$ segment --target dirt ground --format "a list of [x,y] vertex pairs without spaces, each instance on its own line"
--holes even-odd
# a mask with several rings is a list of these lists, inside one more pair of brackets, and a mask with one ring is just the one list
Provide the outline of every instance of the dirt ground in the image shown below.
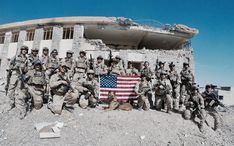
[[[208,120],[210,127],[205,126],[205,132],[201,133],[196,124],[189,120],[184,120],[180,114],[176,113],[169,114],[153,110],[147,111],[140,111],[136,110],[130,111],[112,111],[106,112],[102,110],[101,106],[95,109],[82,109],[77,107],[73,113],[64,110],[61,115],[53,115],[44,105],[42,109],[33,111],[27,115],[25,119],[20,120],[17,115],[17,109],[14,109],[9,112],[4,112],[5,102],[6,97],[3,92],[3,86],[0,85],[0,145],[3,146],[20,145],[37,146],[64,145],[73,146],[82,145],[92,146],[96,145],[101,146],[107,145],[110,146],[129,146],[133,145],[158,146],[194,146],[198,145],[229,146],[234,146],[234,107],[230,107],[226,112],[219,112],[222,118],[223,124],[220,131],[212,131],[213,121],[210,117]],[[61,131],[61,137],[52,139],[39,139],[39,133],[35,130],[34,125],[41,122],[54,122],[56,121],[63,122],[64,126]]]

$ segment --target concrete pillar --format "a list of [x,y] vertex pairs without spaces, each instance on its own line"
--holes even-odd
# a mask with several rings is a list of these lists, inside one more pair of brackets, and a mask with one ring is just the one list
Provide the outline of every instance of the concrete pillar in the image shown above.
[[1,54],[1,61],[0,72],[0,76],[2,76],[2,77],[6,75],[6,70],[8,66],[8,59],[7,61],[8,51],[9,43],[11,42],[12,32],[6,32],[5,34],[5,38],[3,48]]
[[[18,41],[17,46],[17,48],[21,48],[19,47],[23,46],[25,39],[26,41],[26,37],[27,33],[26,30],[21,30],[19,33]],[[20,49],[17,49],[17,54],[21,53],[20,52]]]
[[74,25],[73,41],[72,49],[74,52],[74,57],[77,57],[81,48],[81,44],[84,38],[84,26],[82,25]]
[[40,44],[41,40],[43,40],[44,31],[43,28],[39,28],[35,30],[35,32],[33,44],[33,48],[36,48],[40,49]]
[[51,50],[56,49],[59,51],[60,47],[60,41],[62,40],[63,32],[63,27],[62,27],[58,25],[53,27],[52,43]]

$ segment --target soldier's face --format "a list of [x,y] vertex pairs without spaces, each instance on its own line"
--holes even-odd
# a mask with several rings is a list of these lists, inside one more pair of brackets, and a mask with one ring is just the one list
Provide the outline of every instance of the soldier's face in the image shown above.
[[165,74],[162,74],[161,77],[161,79],[165,79],[166,75],[165,77]]
[[72,54],[71,53],[67,53],[67,57],[70,58],[72,57]]
[[60,68],[60,72],[62,73],[66,73],[67,71],[67,67],[63,66],[61,67]]
[[38,53],[38,51],[32,51],[32,53],[35,57]]
[[35,66],[35,70],[37,71],[41,70],[41,66],[42,65],[38,64],[36,65]]
[[86,55],[84,53],[80,53],[80,57],[84,57]]
[[212,92],[212,88],[208,88],[205,90],[209,93]]
[[144,66],[147,67],[150,65],[148,63],[144,63]]
[[21,50],[21,52],[23,55],[27,54],[28,51],[24,49],[25,50]]
[[58,55],[56,53],[52,53],[52,57],[56,57]]
[[164,68],[164,64],[160,64],[160,68]]
[[102,61],[102,59],[98,58],[97,61],[99,63],[103,62]]
[[48,51],[47,50],[43,50],[43,54],[46,55],[48,54]]
[[94,76],[93,74],[88,74],[88,76],[91,80]]

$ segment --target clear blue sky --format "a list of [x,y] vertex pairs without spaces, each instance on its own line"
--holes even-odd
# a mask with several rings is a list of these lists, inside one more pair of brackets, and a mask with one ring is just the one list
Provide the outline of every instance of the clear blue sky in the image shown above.
[[234,86],[234,7],[234,1],[230,0],[161,0],[118,0],[114,1],[108,0],[54,0],[42,0],[38,1],[28,0],[10,0],[1,2],[0,9],[0,24],[39,18],[57,17],[66,16],[114,16],[118,17],[121,16],[130,18],[134,20],[152,19],[157,20],[163,23],[175,24],[176,23],[184,24],[199,29],[200,33],[192,40],[192,44],[195,53],[196,71],[196,78],[201,87],[202,86],[207,83],[212,83],[225,86]]

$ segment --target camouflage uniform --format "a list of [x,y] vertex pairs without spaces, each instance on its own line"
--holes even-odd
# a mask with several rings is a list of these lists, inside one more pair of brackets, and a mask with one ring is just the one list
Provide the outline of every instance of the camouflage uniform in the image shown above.
[[[27,74],[27,75],[29,79],[27,83],[28,85],[28,91],[33,100],[33,104],[35,108],[35,109],[39,109],[43,106],[43,102],[44,90],[46,85],[48,81],[46,81],[45,73],[42,70],[42,65],[40,61],[36,61],[34,65],[34,70],[29,71]],[[39,69],[37,69],[37,66],[39,66]]]
[[[88,105],[91,107],[95,107],[97,104],[99,97],[99,84],[95,78],[94,79],[94,72],[93,70],[89,70],[87,73],[87,79],[84,79],[84,78],[80,80],[79,81],[75,87],[78,91],[80,95],[78,96],[84,95],[86,100],[88,100]],[[93,75],[93,77],[90,77],[90,74]]]
[[[74,69],[75,61],[71,55],[71,57],[69,56],[70,57],[66,56],[62,62],[64,62],[69,69],[68,72],[68,76],[70,80],[72,78],[74,73]],[[67,51],[67,55],[70,54],[72,55],[74,53],[71,51]]]
[[196,115],[200,120],[200,124],[199,127],[201,132],[203,132],[203,126],[205,121],[206,113],[204,109],[204,102],[203,98],[198,91],[199,90],[195,87],[191,87],[192,93],[186,97],[184,102],[186,109],[184,112],[184,118],[187,120],[193,118],[191,119],[195,119]]
[[139,73],[137,69],[133,67],[131,62],[128,63],[128,68],[126,70],[126,75],[131,75],[129,76],[135,75],[139,75]]
[[172,88],[169,80],[165,78],[162,78],[163,74],[165,77],[166,73],[164,72],[162,72],[160,76],[161,76],[160,80],[157,81],[154,87],[155,91],[155,105],[157,110],[161,110],[163,105],[164,104],[165,104],[167,108],[167,112],[169,113],[171,112],[172,104]]
[[158,68],[155,72],[155,76],[158,81],[160,79],[160,75],[163,71],[165,74],[166,70],[164,68],[164,64],[166,63],[163,62],[159,62],[159,70]]
[[42,54],[40,58],[41,63],[42,61],[43,67],[43,71],[46,71],[48,69],[49,59],[49,55],[48,54],[44,54],[45,51],[48,51],[49,53],[49,49],[46,47],[44,47],[43,50]]
[[19,109],[21,118],[23,118],[26,114],[26,110],[27,106],[26,101],[25,103],[27,97],[26,94],[26,90],[24,86],[23,87],[24,79],[24,75],[27,71],[28,64],[28,60],[25,54],[24,56],[22,53],[23,50],[29,51],[27,46],[22,46],[21,49],[21,54],[14,57],[11,61],[9,69],[9,72],[11,72],[11,76],[9,82],[9,91],[8,96],[10,100],[10,105],[12,109],[15,106]]
[[186,63],[184,63],[184,67],[180,74],[181,76],[181,80],[180,95],[180,106],[183,106],[184,105],[184,101],[185,97],[189,95],[190,93],[191,88],[194,82],[194,77],[190,70],[187,68],[185,67],[189,65]]
[[119,65],[117,64],[117,60],[115,59],[113,59],[111,65],[110,69],[109,67],[110,73],[110,74],[117,75],[123,75],[124,73],[124,72],[123,68]]
[[102,56],[98,56],[97,59],[101,59],[102,61],[100,63],[98,62],[94,65],[94,69],[95,75],[96,76],[107,74],[107,67],[104,63],[103,58]]
[[28,59],[29,60],[28,63],[28,70],[32,70],[33,68],[33,62],[36,62],[34,61],[39,60],[38,51],[40,51],[36,48],[31,50],[31,54],[29,54]]
[[[54,74],[57,69],[59,65],[59,59],[57,57],[58,52],[57,51],[55,48],[53,51],[52,49],[51,55],[49,59],[48,68],[46,71],[46,76],[48,80],[53,74]],[[53,56],[52,54],[54,53],[57,54]]]
[[170,81],[172,88],[173,105],[173,109],[177,110],[179,109],[179,105],[180,91],[180,79],[178,74],[176,70],[172,69],[171,67],[174,67],[174,64],[170,64],[170,66],[171,70],[169,72],[168,77]]
[[[153,73],[150,68],[149,65],[148,67],[149,63],[148,62],[144,62],[144,67],[141,71],[141,76],[146,76],[144,77],[152,78],[153,74]],[[147,63],[148,65],[146,65]]]
[[204,99],[205,107],[206,112],[207,110],[207,114],[211,115],[214,119],[214,130],[216,130],[220,128],[221,126],[222,125],[220,116],[216,109],[216,108],[219,104],[219,102],[218,97],[214,91],[207,91],[209,90],[208,88],[212,89],[210,85],[206,85],[206,91],[203,92],[202,95]]
[[48,108],[54,113],[57,114],[61,114],[64,103],[65,104],[65,108],[73,108],[73,105],[76,103],[78,94],[76,90],[72,90],[72,89],[68,82],[68,78],[66,74],[63,75],[60,71],[55,74],[51,76],[50,82],[50,86],[52,94],[53,101],[48,104]]
[[134,91],[137,93],[138,97],[137,95],[138,102],[138,106],[139,110],[143,109],[144,110],[149,110],[150,106],[149,99],[150,92],[149,94],[150,90],[150,86],[149,84],[150,84],[146,79],[146,77],[142,77],[141,80],[142,81],[139,81],[136,85]]
[[[79,56],[77,60],[75,61],[74,72],[73,80],[71,81],[76,82],[81,78],[84,77],[87,71],[88,67],[88,61],[85,55],[83,56]],[[84,51],[80,51],[80,54],[86,54],[86,52]]]

